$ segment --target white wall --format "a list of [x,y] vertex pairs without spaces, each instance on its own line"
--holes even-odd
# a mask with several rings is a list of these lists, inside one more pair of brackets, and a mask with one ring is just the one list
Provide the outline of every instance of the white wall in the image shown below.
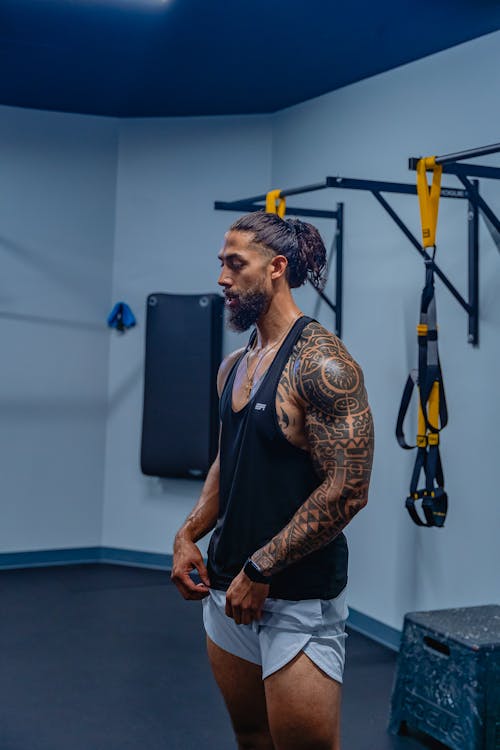
[[[442,449],[450,509],[445,529],[417,529],[403,508],[415,455],[401,451],[394,438],[396,414],[408,370],[416,365],[416,325],[424,267],[420,257],[370,194],[332,190],[301,198],[302,205],[327,206],[338,199],[346,202],[344,341],[364,368],[376,426],[376,450],[370,504],[350,526],[350,606],[400,629],[405,611],[489,603],[500,600],[500,569],[498,475],[500,405],[498,379],[500,368],[500,256],[484,226],[481,232],[481,298],[480,349],[473,349],[467,342],[467,315],[438,280],[437,291],[440,349],[450,413],[449,425],[442,435]],[[500,46],[499,32],[362,82],[282,112],[274,117],[273,160],[273,187],[288,187],[316,182],[328,175],[412,182],[415,176],[406,169],[408,157],[452,152],[498,141]],[[438,262],[461,292],[467,295],[467,205],[463,202],[442,199],[438,230]],[[387,196],[416,235],[420,237],[417,197]],[[500,214],[500,183],[483,181],[482,190]],[[484,161],[500,166],[498,155]],[[453,177],[442,180],[444,184],[459,185]]]
[[[269,117],[223,117],[158,120],[133,120],[120,124],[120,134],[113,283],[113,298],[128,301],[138,319],[138,327],[124,336],[113,337],[111,348],[109,387],[110,400],[106,458],[106,478],[104,506],[103,545],[171,554],[174,534],[196,501],[202,483],[190,480],[163,480],[142,476],[139,465],[143,383],[145,300],[150,292],[200,293],[216,291],[219,268],[216,256],[222,244],[224,232],[236,216],[230,213],[213,211],[214,200],[231,200],[261,191],[270,182],[271,136]],[[236,337],[226,337],[226,350],[234,348]]]
[[0,310],[1,365],[0,370],[0,458],[1,492],[0,552],[21,551],[99,545],[101,533],[109,335],[105,325],[111,298],[111,285],[117,145],[116,123],[110,120],[2,107],[0,113],[0,254],[1,261]]

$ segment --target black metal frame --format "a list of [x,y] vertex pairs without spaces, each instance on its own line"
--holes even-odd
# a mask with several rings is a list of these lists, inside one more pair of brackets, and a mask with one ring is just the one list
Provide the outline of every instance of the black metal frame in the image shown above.
[[[481,211],[500,235],[500,220],[479,192],[479,182],[475,178],[500,179],[500,168],[458,162],[463,160],[500,152],[500,143],[479,148],[436,157],[435,163],[443,165],[443,172],[456,176],[465,188],[441,187],[442,198],[464,199],[468,200],[468,302],[464,298],[415,237],[382,193],[417,194],[416,184],[328,176],[322,183],[281,191],[281,196],[287,197],[329,188],[352,189],[370,192],[426,262],[432,263],[434,272],[468,314],[468,340],[474,347],[479,345],[479,217]],[[315,290],[336,314],[336,334],[341,336],[342,320],[343,229],[343,204],[337,204],[337,211],[288,207],[288,213],[297,216],[324,218],[332,218],[337,221],[336,244],[337,252],[336,299],[334,304],[323,291]],[[263,194],[246,199],[228,202],[215,202],[214,209],[246,212],[262,210],[267,196]],[[419,158],[409,158],[409,169],[416,169]]]
[[[417,195],[416,184],[327,176],[323,182],[293,189],[281,190],[281,196],[287,197],[330,188],[351,189],[371,192],[376,199],[423,258],[427,261],[432,262],[431,258],[421,244],[381,193],[389,193]],[[342,333],[343,244],[343,204],[337,204],[337,211],[301,208],[287,206],[287,213],[298,216],[336,219],[337,224],[336,239],[336,295],[334,304],[326,294],[315,287],[321,297],[336,314],[336,333],[340,337]],[[472,216],[472,227],[469,226],[469,298],[472,290],[477,288],[478,222],[477,212],[469,210],[469,216]],[[476,345],[478,340],[477,329],[477,314],[474,316],[474,306],[466,301],[436,263],[433,263],[434,271],[456,299],[474,321],[469,323],[469,341]],[[245,199],[228,202],[215,201],[214,206],[216,210],[247,212],[263,210],[267,195],[264,194]],[[476,185],[472,185],[466,189],[442,187],[440,196],[453,199],[468,199],[470,209],[472,192],[477,190]]]

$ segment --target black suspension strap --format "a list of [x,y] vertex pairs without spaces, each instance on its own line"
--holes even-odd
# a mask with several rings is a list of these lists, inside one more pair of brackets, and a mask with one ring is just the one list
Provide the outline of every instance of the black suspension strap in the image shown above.
[[[444,476],[439,447],[441,431],[448,423],[448,415],[441,367],[438,350],[438,336],[434,280],[435,239],[440,188],[441,169],[431,159],[420,160],[417,171],[417,185],[420,201],[423,241],[424,247],[433,247],[432,257],[425,260],[425,283],[421,297],[419,323],[417,327],[418,341],[418,369],[411,372],[405,386],[397,418],[396,435],[399,444],[404,450],[418,449],[410,484],[410,491],[405,504],[412,520],[419,526],[442,527],[445,521],[448,505],[448,500],[444,485]],[[418,423],[416,445],[407,444],[404,432],[404,422],[416,385],[418,394]],[[426,172],[428,168],[433,168],[433,180],[431,188],[427,187]],[[425,480],[424,487],[419,488],[419,480],[422,472]],[[421,500],[421,514],[417,509],[417,504]]]

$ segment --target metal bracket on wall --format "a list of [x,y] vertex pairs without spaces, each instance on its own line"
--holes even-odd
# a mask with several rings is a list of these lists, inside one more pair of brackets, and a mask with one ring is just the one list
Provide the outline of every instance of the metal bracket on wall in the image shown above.
[[[330,256],[335,255],[336,266],[335,287],[335,301],[332,301],[326,292],[311,284],[321,299],[335,314],[335,333],[340,339],[342,335],[342,309],[343,273],[343,203],[338,203],[335,210],[325,210],[287,206],[287,214],[300,217],[333,219],[335,223],[335,231]],[[214,206],[215,210],[223,210],[244,213],[264,210],[265,206],[266,195],[264,194],[246,199],[228,202],[215,201]],[[280,191],[281,196],[285,197],[307,193],[328,188],[326,179],[325,182],[307,186]]]
[[[479,177],[489,179],[500,179],[500,168],[466,163],[460,163],[465,159],[474,158],[500,152],[500,143],[435,157],[435,163],[442,165],[443,173],[455,175],[466,189],[468,200],[468,302],[462,299],[458,300],[468,314],[469,323],[468,342],[477,347],[479,343],[479,217],[481,212],[489,225],[500,236],[500,220],[479,192],[479,181],[469,177]],[[416,170],[419,158],[411,157],[409,161],[409,169]]]
[[[478,217],[476,212],[472,210],[470,201],[472,190],[476,189],[476,185],[471,185],[467,189],[448,187],[441,187],[441,197],[452,199],[469,200],[468,225],[469,259],[469,298],[472,302],[467,302],[436,262],[432,263],[436,275],[469,315],[469,330],[468,341],[474,345],[478,345],[478,293],[477,289],[478,263]],[[424,260],[432,262],[429,255],[422,245],[387,200],[381,193],[417,195],[416,184],[345,178],[339,176],[326,178],[329,186],[344,189],[353,189],[371,192],[373,196],[407,238]]]

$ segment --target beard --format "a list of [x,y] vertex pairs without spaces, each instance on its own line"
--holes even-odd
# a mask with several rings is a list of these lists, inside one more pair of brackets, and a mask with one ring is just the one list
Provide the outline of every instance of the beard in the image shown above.
[[228,324],[231,329],[237,332],[243,332],[256,323],[269,306],[269,297],[266,293],[259,289],[252,289],[233,296],[229,293],[226,295],[228,299],[237,299],[237,305],[233,308],[229,308],[229,315]]

